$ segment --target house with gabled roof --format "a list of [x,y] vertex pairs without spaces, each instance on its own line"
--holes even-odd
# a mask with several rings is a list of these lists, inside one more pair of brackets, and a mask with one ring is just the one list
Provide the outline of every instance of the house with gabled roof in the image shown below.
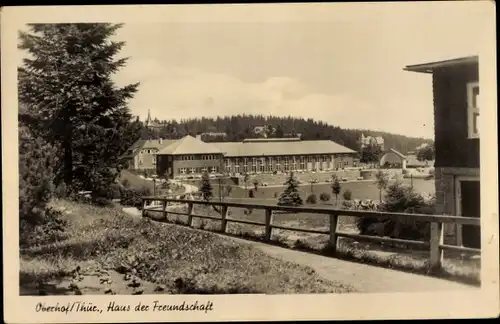
[[407,165],[407,157],[403,154],[396,150],[391,148],[391,149],[382,156],[380,160],[380,166],[382,167],[386,167],[399,168],[406,169]]
[[169,145],[175,142],[177,140],[167,140],[161,138],[153,140],[138,140],[120,157],[120,161],[129,169],[144,170],[156,170],[156,155],[160,150]]
[[384,138],[380,136],[366,136],[362,133],[359,141],[360,145],[360,149],[362,150],[362,149],[371,145],[377,145],[380,147],[381,151],[384,151],[384,146],[385,148],[384,142]]

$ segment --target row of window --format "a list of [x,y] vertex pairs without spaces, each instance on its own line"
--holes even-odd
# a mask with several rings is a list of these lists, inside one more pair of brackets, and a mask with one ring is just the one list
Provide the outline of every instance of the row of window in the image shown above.
[[201,174],[207,172],[214,173],[218,173],[219,171],[219,167],[215,166],[214,167],[206,168],[208,167],[203,167],[183,168],[179,168],[178,171],[179,174]]
[[[243,164],[247,164],[250,160],[253,166],[259,164],[257,163],[264,164],[270,164],[274,163],[279,165],[282,161],[285,164],[298,162],[304,164],[307,162],[309,163],[318,162],[322,163],[325,162],[334,162],[334,156],[323,155],[325,156],[310,156],[304,157],[306,156],[294,157],[273,157],[251,158],[242,158]],[[226,158],[225,161],[226,166],[233,164],[240,164],[240,158]]]
[[[270,164],[250,165],[244,164],[241,168],[243,173],[250,172],[263,172],[286,171],[297,171],[326,170],[335,168],[333,163],[320,163],[317,165],[307,165],[307,168],[305,163],[291,163],[293,164],[284,163],[283,165],[279,164],[272,165]],[[232,173],[240,173],[240,164],[233,165],[235,166],[226,165],[225,172]],[[348,167],[349,165],[348,161],[344,161],[336,163],[336,167],[340,169],[341,168]]]
[[145,150],[140,150],[140,153],[141,155],[145,153],[150,154],[154,154],[152,155],[157,154],[155,153],[159,150],[155,149],[143,149]]
[[214,160],[218,159],[217,156],[218,155],[202,155],[201,158],[199,156],[193,155],[181,155],[176,157],[176,160],[184,161],[187,160]]

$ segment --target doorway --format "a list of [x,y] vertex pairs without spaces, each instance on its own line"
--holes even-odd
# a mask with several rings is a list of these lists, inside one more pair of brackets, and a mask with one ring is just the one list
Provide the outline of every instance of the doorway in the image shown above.
[[[458,216],[473,217],[480,218],[480,181],[476,178],[457,178],[457,198]],[[479,249],[481,245],[480,227],[472,225],[462,225],[461,230],[458,231],[459,239],[464,247],[477,248]]]

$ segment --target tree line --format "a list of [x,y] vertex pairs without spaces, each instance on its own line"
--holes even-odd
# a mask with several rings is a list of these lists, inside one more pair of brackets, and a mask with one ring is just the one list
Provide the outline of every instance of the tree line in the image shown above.
[[207,136],[202,139],[207,142],[222,141],[240,141],[246,138],[253,138],[262,137],[263,133],[254,133],[255,126],[264,126],[264,134],[269,137],[290,137],[299,135],[304,140],[331,140],[359,152],[361,134],[373,136],[380,136],[384,138],[386,150],[392,148],[397,150],[404,154],[424,143],[433,144],[431,139],[412,137],[384,132],[359,129],[347,129],[331,125],[322,121],[292,117],[285,117],[244,114],[221,117],[209,117],[175,120],[154,120],[165,126],[154,131],[143,126],[141,136],[144,140],[158,137],[174,139],[189,135],[194,136],[201,133],[226,133],[224,137]]

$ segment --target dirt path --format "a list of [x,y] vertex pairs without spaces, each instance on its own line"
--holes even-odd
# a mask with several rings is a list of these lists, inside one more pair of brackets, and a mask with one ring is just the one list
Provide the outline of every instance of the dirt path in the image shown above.
[[232,238],[239,242],[251,245],[274,257],[302,265],[311,267],[316,270],[317,274],[328,280],[340,281],[355,288],[359,292],[375,292],[379,293],[388,292],[419,292],[436,291],[465,290],[477,290],[479,288],[446,280],[394,270],[322,256],[305,252],[297,251],[266,244],[237,238]]

